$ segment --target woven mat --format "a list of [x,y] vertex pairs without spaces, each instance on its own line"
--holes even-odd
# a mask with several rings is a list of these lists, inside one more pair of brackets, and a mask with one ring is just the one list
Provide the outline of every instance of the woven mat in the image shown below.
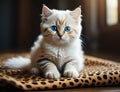
[[87,87],[104,86],[108,86],[115,85],[119,86],[120,84],[120,64],[111,61],[98,58],[89,56],[85,56],[85,66],[83,70],[79,73],[79,77],[77,78],[64,78],[64,77],[57,79],[46,79],[44,78],[40,75],[33,75],[28,72],[23,71],[18,69],[6,69],[2,67],[2,62],[6,59],[11,57],[14,56],[23,55],[21,56],[29,57],[29,55],[24,53],[25,54],[20,54],[21,53],[17,54],[4,54],[0,55],[0,60],[1,64],[0,65],[0,84],[2,87],[4,82],[4,85],[7,84],[11,85],[19,89],[24,90],[46,90],[53,89],[68,88],[72,88],[79,87],[79,88],[83,87]]

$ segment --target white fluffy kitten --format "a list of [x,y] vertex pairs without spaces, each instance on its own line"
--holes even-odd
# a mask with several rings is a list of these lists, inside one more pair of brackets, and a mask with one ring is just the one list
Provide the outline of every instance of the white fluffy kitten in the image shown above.
[[80,39],[79,39],[81,32],[82,29],[81,24],[81,8],[79,7],[72,11],[68,10],[62,11],[64,10],[58,10],[52,9],[54,10],[49,9],[47,6],[43,5],[42,12],[42,21],[40,27],[41,25],[41,34],[38,38],[38,39],[34,44],[34,45],[31,50],[31,57],[30,59],[21,57],[17,57],[9,59],[8,60],[4,62],[4,66],[10,68],[21,68],[19,69],[29,68],[32,72],[36,74],[40,72],[39,71],[43,72],[44,76],[47,78],[59,78],[62,76],[69,77],[73,77],[75,78],[79,76],[79,72],[83,69],[84,65],[83,51],[82,50],[81,44],[82,44]]

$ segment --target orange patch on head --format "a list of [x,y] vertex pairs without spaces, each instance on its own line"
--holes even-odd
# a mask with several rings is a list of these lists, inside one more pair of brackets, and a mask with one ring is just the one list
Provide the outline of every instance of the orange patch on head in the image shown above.
[[77,30],[72,30],[77,34],[78,34]]
[[67,33],[71,35],[72,33],[73,35],[73,31],[71,31]]
[[75,36],[74,31],[77,35],[79,33],[75,30],[70,30],[72,31],[68,32],[69,36],[72,36],[70,37],[75,38]]
[[73,34],[74,31],[77,35],[79,33],[75,30],[70,30],[72,31],[68,32],[68,34]]
[[68,35],[73,38],[74,38],[73,33],[73,31],[69,31],[71,32],[68,32]]
[[65,20],[64,18],[63,20],[59,20],[59,24],[62,25],[64,24]]

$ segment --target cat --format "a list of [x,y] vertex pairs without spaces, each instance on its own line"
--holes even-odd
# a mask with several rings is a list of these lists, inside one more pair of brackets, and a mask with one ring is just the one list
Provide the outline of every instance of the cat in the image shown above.
[[83,69],[84,65],[84,53],[82,50],[82,42],[80,38],[82,28],[81,23],[82,19],[81,18],[81,8],[79,7],[72,11],[68,10],[61,10],[51,9],[49,8],[45,5],[43,5],[42,10],[41,20],[42,20],[40,25],[41,29],[41,35],[39,35],[37,40],[34,44],[34,45],[31,49],[30,58],[25,58],[20,56],[9,59],[4,62],[4,67],[12,68],[15,69],[17,68],[24,69],[28,68],[33,74],[39,74],[40,70],[42,72],[45,78],[59,78],[62,76],[69,78],[76,78],[79,76],[79,72]]

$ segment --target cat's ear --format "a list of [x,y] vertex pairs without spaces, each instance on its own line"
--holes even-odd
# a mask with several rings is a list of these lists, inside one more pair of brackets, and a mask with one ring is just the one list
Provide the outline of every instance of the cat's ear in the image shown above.
[[42,17],[47,17],[51,15],[52,14],[52,10],[47,7],[47,6],[43,4],[42,11]]
[[74,10],[70,12],[70,14],[73,18],[77,19],[81,17],[81,6],[78,7]]

